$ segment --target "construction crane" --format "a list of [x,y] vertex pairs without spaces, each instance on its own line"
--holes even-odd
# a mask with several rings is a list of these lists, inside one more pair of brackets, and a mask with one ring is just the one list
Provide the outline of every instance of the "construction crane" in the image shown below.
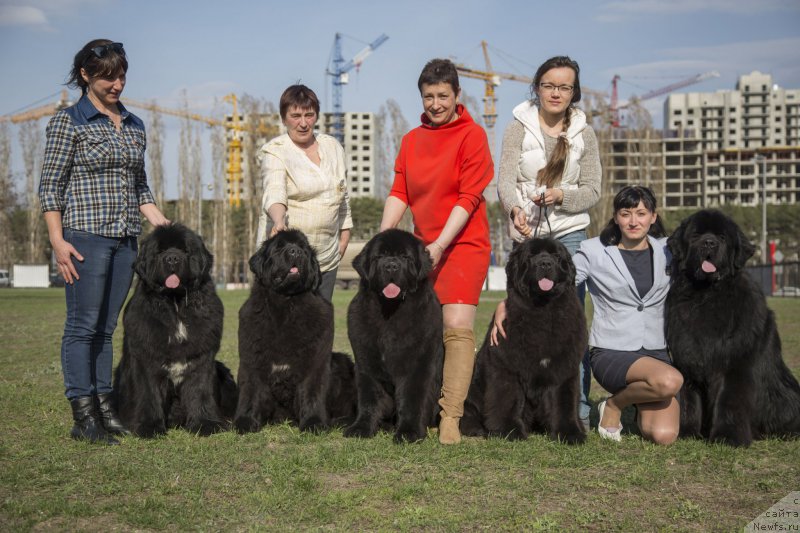
[[331,64],[325,74],[332,76],[332,92],[333,102],[332,131],[333,135],[340,143],[344,144],[344,123],[342,107],[342,86],[349,82],[349,71],[354,68],[358,69],[365,59],[378,47],[388,39],[388,35],[382,34],[365,48],[360,51],[350,60],[346,62],[342,56],[341,45],[342,34],[336,32],[335,37]]
[[60,97],[57,102],[48,104],[12,115],[6,115],[0,116],[0,122],[20,123],[32,120],[37,120],[46,116],[51,116],[60,110],[70,106],[74,103],[68,99],[68,94],[66,90],[60,91]]
[[720,76],[719,72],[715,71],[708,71],[657,89],[652,90],[640,96],[634,96],[627,102],[622,104],[618,104],[618,81],[622,78],[618,75],[614,75],[612,79],[612,91],[609,109],[610,119],[612,127],[620,127],[620,118],[619,111],[628,107],[635,103],[654,98],[669,93],[678,89],[698,83],[711,78],[716,78]]
[[[231,134],[226,136],[228,160],[226,170],[228,186],[228,196],[229,204],[237,207],[241,205],[241,197],[242,167],[241,163],[242,151],[241,132],[249,132],[269,138],[279,135],[279,126],[258,121],[254,123],[241,121],[237,106],[238,101],[235,93],[224,96],[223,100],[232,104],[233,114],[231,120],[222,120],[183,110],[171,109],[152,103],[141,102],[127,98],[122,98],[122,103],[127,106],[201,122],[213,127],[221,127],[227,130],[231,130]],[[68,98],[67,91],[63,90],[57,102],[12,115],[0,116],[0,122],[20,123],[53,115],[58,111],[73,104]]]
[[[488,43],[482,39],[481,44],[486,66],[482,71],[462,64],[456,64],[456,68],[459,74],[468,78],[484,80],[485,88],[483,100],[484,104],[484,111],[482,115],[493,159],[495,150],[495,126],[497,117],[496,108],[497,99],[494,88],[501,84],[501,80],[507,80],[525,83],[529,85],[533,83],[533,78],[525,76],[495,71],[492,66],[488,51]],[[581,92],[603,97],[608,95],[582,87]]]
[[489,143],[492,156],[494,159],[495,143],[495,139],[494,130],[497,116],[496,109],[496,105],[497,99],[495,93],[495,87],[500,85],[502,79],[531,84],[533,80],[529,77],[494,71],[488,52],[488,45],[486,41],[482,39],[481,44],[486,65],[485,70],[480,70],[469,67],[462,64],[456,64],[456,68],[459,74],[468,78],[484,80],[485,88],[483,100],[484,104],[484,111],[482,115]]

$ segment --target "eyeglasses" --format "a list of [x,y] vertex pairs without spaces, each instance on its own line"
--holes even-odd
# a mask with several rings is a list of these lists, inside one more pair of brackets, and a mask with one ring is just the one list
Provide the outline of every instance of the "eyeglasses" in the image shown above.
[[125,52],[123,47],[123,43],[115,42],[104,45],[97,46],[90,49],[93,54],[98,58],[102,58],[106,56],[109,52],[114,52],[118,54],[125,55]]
[[567,94],[572,94],[574,87],[570,85],[558,85],[558,86],[548,83],[543,83],[539,85],[540,90],[550,93],[557,92]]

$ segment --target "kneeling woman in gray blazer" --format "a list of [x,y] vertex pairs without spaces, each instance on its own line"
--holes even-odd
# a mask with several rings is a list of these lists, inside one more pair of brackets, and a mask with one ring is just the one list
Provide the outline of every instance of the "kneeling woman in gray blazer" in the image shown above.
[[[638,186],[626,186],[614,198],[614,215],[599,237],[583,241],[573,258],[576,268],[576,285],[586,281],[593,302],[594,312],[589,341],[592,371],[599,384],[613,395],[598,404],[600,416],[598,432],[602,438],[621,441],[621,410],[634,403],[638,409],[638,423],[642,436],[658,444],[670,444],[677,438],[679,429],[679,408],[676,397],[683,383],[682,375],[672,365],[666,348],[665,329],[665,302],[670,282],[667,269],[669,258],[664,229],[656,211],[656,198],[649,188]],[[505,337],[501,324],[506,317],[504,302],[500,302],[495,316],[491,340],[496,344],[498,330]]]
[[619,441],[622,427],[620,417],[623,407],[634,404],[638,407],[638,423],[643,437],[658,444],[670,444],[677,438],[679,429],[679,408],[676,397],[683,383],[682,374],[672,366],[666,347],[665,330],[665,303],[670,281],[667,269],[669,257],[664,229],[656,212],[656,199],[649,187],[627,186],[614,197],[614,215],[599,237],[584,241],[573,259],[577,270],[576,284],[585,280],[592,299],[594,312],[589,341],[592,371],[598,382],[613,395],[599,404],[600,419],[597,432],[604,438]]

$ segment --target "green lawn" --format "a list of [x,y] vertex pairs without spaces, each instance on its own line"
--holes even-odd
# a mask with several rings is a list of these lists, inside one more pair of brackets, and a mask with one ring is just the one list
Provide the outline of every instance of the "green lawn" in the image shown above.
[[[303,434],[288,425],[272,426],[257,434],[242,436],[230,432],[204,438],[173,430],[166,438],[149,441],[129,437],[115,448],[75,442],[67,436],[71,425],[69,406],[63,396],[59,349],[64,317],[63,290],[0,290],[0,408],[4,417],[0,432],[0,530],[310,530],[565,530],[738,530],[791,491],[800,489],[800,441],[763,440],[744,450],[687,440],[660,449],[630,434],[618,446],[591,434],[585,446],[567,448],[538,435],[522,443],[467,438],[461,446],[441,447],[433,434],[420,444],[394,445],[388,433],[369,440],[345,440],[339,431],[318,435]],[[800,376],[800,299],[770,299],[770,305],[777,313],[786,362]],[[221,293],[226,309],[226,325],[220,358],[236,372],[238,362],[236,343],[237,313],[247,293],[235,291]],[[336,292],[336,349],[350,352],[345,325],[346,306],[354,292]],[[494,306],[503,294],[486,294],[479,309],[478,336],[481,340]],[[122,329],[115,338],[119,358]],[[592,399],[603,395],[595,383]]]

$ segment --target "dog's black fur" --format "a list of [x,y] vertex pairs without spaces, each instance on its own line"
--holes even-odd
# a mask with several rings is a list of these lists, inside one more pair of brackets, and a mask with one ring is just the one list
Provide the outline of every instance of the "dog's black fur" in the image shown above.
[[346,437],[372,437],[380,425],[395,426],[394,440],[414,442],[425,438],[427,427],[435,424],[438,411],[437,400],[441,387],[443,361],[442,310],[428,277],[432,267],[430,258],[422,243],[410,233],[394,229],[382,232],[371,239],[356,257],[353,264],[361,278],[358,292],[348,308],[348,335],[355,354],[358,395],[358,415],[356,421],[343,432]]
[[264,424],[288,420],[299,425],[299,429],[315,431],[329,428],[332,419],[335,424],[346,424],[354,419],[356,402],[353,363],[346,355],[332,352],[334,334],[333,305],[318,294],[321,275],[315,252],[302,232],[295,230],[280,231],[262,244],[250,260],[250,267],[255,276],[250,296],[239,311],[239,342],[240,364],[238,377],[240,392],[234,423],[239,433],[259,431]]
[[[504,323],[506,339],[499,335],[499,345],[490,346],[491,321],[482,347],[477,357],[476,366],[461,422],[461,432],[469,436],[497,436],[512,439],[526,439],[530,431],[544,431],[552,438],[571,444],[584,443],[584,430],[578,419],[579,385],[579,366],[586,348],[587,336],[585,317],[575,289],[575,268],[568,251],[559,241],[551,239],[532,239],[513,249],[506,268],[507,278],[507,317]],[[545,290],[549,283],[539,280],[549,280],[553,286]]]
[[133,296],[125,307],[123,320],[124,328],[123,354],[115,374],[115,392],[121,421],[135,434],[144,437],[153,437],[165,433],[168,427],[182,427],[192,432],[207,435],[225,428],[236,404],[237,388],[230,371],[214,358],[220,346],[223,323],[223,305],[216,293],[210,274],[213,258],[198,235],[183,225],[173,224],[158,227],[143,240],[134,267],[138,280]]
[[673,257],[671,265],[672,284],[667,300],[667,336],[675,367],[685,376],[682,393],[681,436],[706,438],[735,446],[749,446],[753,440],[771,435],[784,436],[800,436],[800,386],[783,362],[780,341],[773,312],[768,309],[761,289],[744,271],[745,263],[754,254],[754,247],[733,220],[719,211],[704,209],[685,219],[667,241]]

